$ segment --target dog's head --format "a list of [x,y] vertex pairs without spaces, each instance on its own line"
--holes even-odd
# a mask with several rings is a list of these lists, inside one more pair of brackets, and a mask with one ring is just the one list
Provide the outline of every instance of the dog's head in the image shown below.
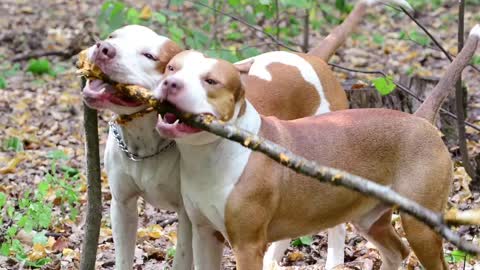
[[[154,89],[163,78],[165,67],[172,57],[181,51],[180,47],[167,38],[159,35],[147,27],[136,25],[128,25],[117,30],[110,34],[108,38],[99,42],[88,49],[88,60],[96,65],[112,80],[120,83],[138,85],[150,89]],[[121,114],[129,114],[142,109],[145,105],[120,98],[114,95],[115,90],[110,86],[99,81],[92,81],[85,86],[84,93],[85,99],[89,105],[98,109],[108,109]]]
[[[185,51],[176,55],[168,64],[166,70],[165,77],[160,84],[154,91],[155,96],[160,100],[167,101],[183,112],[195,114],[210,114],[221,120],[228,122],[235,121],[245,104],[244,93],[244,88],[241,82],[239,69],[231,63],[218,59],[210,58],[197,51]],[[201,131],[182,123],[172,114],[168,113],[158,118],[157,129],[161,135],[171,138],[179,138],[192,135],[197,133],[201,133]],[[241,70],[245,70],[244,65]]]

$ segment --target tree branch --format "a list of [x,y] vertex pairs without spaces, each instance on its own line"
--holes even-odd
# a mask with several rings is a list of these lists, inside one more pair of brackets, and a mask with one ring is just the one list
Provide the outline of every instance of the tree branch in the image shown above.
[[[457,130],[459,138],[459,146],[463,165],[468,175],[478,184],[480,180],[477,180],[476,171],[471,164],[468,153],[465,125],[464,92],[462,84],[462,79],[460,78],[456,86],[455,99],[456,97],[457,123]],[[400,8],[417,26],[421,28],[424,33],[434,42],[435,46],[439,48],[451,63],[453,58],[434,36],[412,15],[408,11],[401,7]],[[465,4],[464,0],[459,0],[458,29],[458,51],[460,52],[463,47],[464,39],[464,14]]]
[[[330,63],[328,64],[331,66],[340,69],[352,72],[368,74],[377,74],[385,77],[388,75],[384,72],[379,70],[363,70],[344,67],[336,64]],[[421,102],[425,101],[424,100],[416,95],[407,87],[398,82],[394,81],[392,81],[399,89],[403,91],[417,100]],[[441,107],[440,111],[450,117],[457,120],[457,116],[453,113],[449,111],[442,108]],[[476,125],[465,120],[463,122],[468,126],[478,131],[480,131],[480,127]]]
[[[98,135],[98,130],[97,111],[90,108],[84,104],[84,124],[86,143],[85,147],[86,155],[86,161],[88,188],[87,193],[87,207],[85,236],[82,249],[80,269],[83,270],[91,270],[95,269],[96,256],[102,215],[101,178]],[[85,82],[82,79],[82,88]]]

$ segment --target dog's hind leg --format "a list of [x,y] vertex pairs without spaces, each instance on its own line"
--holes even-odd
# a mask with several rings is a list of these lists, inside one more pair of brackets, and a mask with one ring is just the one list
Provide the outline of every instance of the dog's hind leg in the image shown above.
[[444,259],[443,246],[443,241],[441,237],[427,226],[409,215],[402,213],[401,217],[403,228],[406,234],[409,243],[415,254],[418,258],[423,267],[427,270],[447,270],[448,268]]
[[181,209],[178,213],[178,236],[175,255],[172,270],[189,270],[193,269],[193,260],[192,237],[192,226],[191,222],[186,213],[185,209]]
[[[379,207],[376,211],[372,211],[372,214],[367,214],[362,220],[355,224],[356,227],[365,238],[376,246],[380,253],[382,260],[381,270],[396,270],[401,266],[402,262],[408,255],[409,251],[396,232],[391,224],[392,209]],[[376,216],[380,215],[379,218],[375,220]]]

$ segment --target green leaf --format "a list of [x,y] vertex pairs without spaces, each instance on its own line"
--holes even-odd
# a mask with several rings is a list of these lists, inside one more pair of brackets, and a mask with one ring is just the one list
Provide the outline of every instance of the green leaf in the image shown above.
[[28,64],[27,71],[29,71],[36,75],[47,74],[51,74],[53,71],[50,62],[46,59],[32,59],[34,60],[30,60]]
[[139,17],[139,12],[134,8],[129,8],[126,15],[126,19],[129,24],[139,24],[140,20]]
[[310,236],[305,236],[301,237],[292,241],[292,246],[298,247],[304,245],[306,245],[307,246],[312,244],[313,242],[313,238]]
[[382,77],[375,79],[372,81],[375,87],[379,93],[383,96],[390,94],[396,87],[396,86],[393,81],[391,76],[386,76],[388,77]]
[[153,15],[154,20],[155,20],[161,24],[165,24],[167,22],[167,18],[166,15],[163,14],[159,12],[155,12]]
[[271,0],[259,0],[259,3],[263,5],[270,5],[271,4]]
[[68,159],[68,155],[62,150],[54,150],[47,153],[47,158],[55,160],[59,160],[61,159],[66,160]]
[[3,242],[0,247],[0,254],[3,256],[8,257],[10,253],[10,249],[11,247],[9,243],[5,242]]
[[480,65],[480,56],[474,56],[472,60],[472,64],[477,66]]
[[[228,0],[229,5],[233,7],[236,7],[240,5],[241,1],[239,0]],[[263,0],[259,1],[262,2],[262,1]]]
[[21,139],[17,137],[11,137],[5,142],[4,143],[4,149],[8,151],[22,152],[24,150],[23,143]]
[[376,33],[373,35],[373,39],[374,43],[375,43],[381,46],[384,44],[385,39],[383,35]]
[[32,267],[37,268],[41,268],[41,267],[46,265],[50,263],[52,260],[51,258],[45,257],[47,258],[42,258],[38,260],[33,262],[29,261],[26,262],[26,265]]
[[4,78],[0,76],[0,89],[4,89],[8,86],[7,85],[5,78]]
[[169,249],[168,247],[166,254],[168,259],[169,258],[174,258],[176,254],[176,250],[175,247],[171,247]]
[[0,211],[6,203],[7,195],[5,193],[1,192],[0,193]]
[[45,232],[43,231],[41,232],[39,232],[35,234],[32,240],[34,244],[37,243],[39,243],[45,245],[47,243],[48,239],[45,235]]
[[178,43],[180,43],[183,38],[185,35],[185,34],[184,30],[178,27],[177,25],[173,24],[168,27],[169,34],[170,32],[171,38],[172,40]]
[[411,31],[409,35],[412,40],[421,45],[424,46],[428,45],[430,42],[430,38],[429,40],[428,36],[427,36],[416,31]]

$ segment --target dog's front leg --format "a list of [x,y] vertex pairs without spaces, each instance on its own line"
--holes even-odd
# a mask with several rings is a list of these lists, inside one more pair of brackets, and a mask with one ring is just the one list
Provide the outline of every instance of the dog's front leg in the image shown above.
[[193,269],[193,264],[192,233],[192,226],[191,222],[186,213],[185,209],[178,210],[178,236],[175,256],[173,264],[173,270],[189,270]]
[[192,219],[193,228],[192,226],[193,240],[193,248],[194,262],[195,270],[215,270],[220,269],[224,245],[224,241],[220,233],[212,228],[210,225],[199,225]]
[[138,223],[137,202],[138,196],[134,196],[124,201],[120,201],[112,197],[111,206],[111,214],[113,237],[115,249],[115,262],[117,270],[130,270],[132,269],[136,239],[136,235]]

